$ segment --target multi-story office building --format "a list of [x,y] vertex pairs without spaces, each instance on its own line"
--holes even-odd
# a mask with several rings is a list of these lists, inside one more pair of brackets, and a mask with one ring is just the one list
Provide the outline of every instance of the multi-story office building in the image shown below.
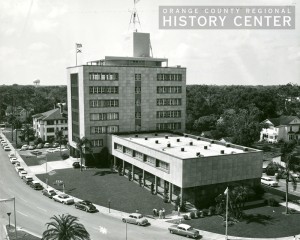
[[[148,131],[163,130],[172,130],[181,132],[185,131],[186,102],[186,68],[179,66],[172,67],[168,66],[168,59],[150,57],[150,34],[133,32],[133,57],[126,57],[106,56],[104,60],[93,61],[89,62],[85,65],[76,66],[68,68],[68,98],[69,106],[68,110],[69,120],[69,141],[71,148],[71,154],[75,154],[76,148],[76,141],[80,138],[85,137],[91,141],[93,146],[93,154],[97,159],[97,155],[108,143],[107,135],[118,132]],[[88,162],[89,157],[85,158]]]

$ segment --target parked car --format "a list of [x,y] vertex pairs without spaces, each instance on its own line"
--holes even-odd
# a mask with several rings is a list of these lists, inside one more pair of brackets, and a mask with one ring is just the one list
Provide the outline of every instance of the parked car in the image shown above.
[[55,148],[59,147],[59,143],[53,143],[52,147]]
[[25,183],[28,184],[33,181],[33,180],[32,176],[29,176],[27,175],[22,178]]
[[266,185],[269,186],[276,187],[278,186],[278,182],[276,181],[275,181],[269,177],[261,177],[261,183]]
[[37,149],[41,149],[45,146],[41,143],[40,143],[36,146]]
[[9,153],[8,156],[9,158],[16,157],[14,153]]
[[168,229],[171,234],[176,234],[180,235],[185,236],[188,238],[190,237],[194,238],[198,238],[199,236],[199,231],[198,231],[190,226],[191,225],[185,224],[179,224],[177,225],[171,225]]
[[53,196],[53,200],[64,204],[72,204],[74,203],[74,199],[68,195],[64,193],[60,194]]
[[18,174],[19,172],[24,170],[24,168],[20,166],[16,166],[16,168],[15,168],[17,172]]
[[36,150],[31,151],[32,154],[37,155],[41,155],[42,153],[43,152]]
[[53,190],[55,189],[50,188],[46,188],[42,190],[43,195],[44,195],[50,198],[54,198],[52,197],[58,194]]
[[51,144],[46,142],[43,147],[46,148],[52,147],[51,146]]
[[300,174],[296,173],[293,173],[292,175],[295,180],[295,181],[299,182],[300,180]]
[[9,146],[5,146],[4,149],[6,151],[11,151],[11,148]]
[[75,162],[72,164],[73,168],[80,168],[80,163],[79,162]]
[[48,148],[46,151],[50,153],[52,153],[57,149],[53,148]]
[[76,202],[75,204],[75,208],[83,210],[87,212],[96,212],[97,210],[97,209],[91,202],[87,200],[83,200],[83,201]]
[[40,182],[36,181],[31,181],[29,184],[30,187],[36,190],[42,190],[43,188],[43,187]]
[[29,146],[27,145],[23,145],[20,150],[21,151],[23,151],[28,150]]
[[24,178],[22,177],[27,175],[27,171],[23,170],[18,173],[21,178]]
[[122,221],[125,222],[138,225],[143,225],[143,226],[148,224],[148,220],[144,217],[143,216],[142,214],[138,213],[131,213],[128,217],[124,217],[123,216]]
[[14,164],[18,162],[19,162],[17,158],[13,157],[11,158],[10,159],[11,163]]
[[33,150],[37,147],[34,145],[30,145],[28,148],[28,150]]

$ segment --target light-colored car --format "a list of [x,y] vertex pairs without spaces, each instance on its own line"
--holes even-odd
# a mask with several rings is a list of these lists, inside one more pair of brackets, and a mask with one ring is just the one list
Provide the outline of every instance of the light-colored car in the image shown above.
[[68,195],[64,193],[63,193],[61,194],[60,194],[53,196],[53,200],[64,204],[73,204],[74,202],[74,198],[73,198]]
[[46,151],[50,153],[52,153],[57,149],[53,148],[48,148]]
[[177,225],[171,225],[168,229],[171,234],[176,234],[180,235],[185,236],[188,238],[190,237],[194,238],[198,238],[199,236],[199,231],[198,231],[190,226],[191,225],[183,224],[179,224]]
[[23,151],[28,150],[29,146],[27,145],[23,145],[20,150],[21,151]]
[[122,220],[125,224],[125,222],[138,225],[141,226],[147,225],[148,224],[148,220],[144,217],[143,216],[142,214],[138,213],[132,213],[127,217],[123,217]]
[[27,176],[22,177],[23,181],[27,184],[28,184],[33,181],[33,177],[31,176],[25,175]]
[[51,147],[50,143],[48,143],[46,142],[43,147],[46,148],[47,148]]
[[4,149],[6,151],[11,151],[11,148],[9,146],[5,146]]
[[274,180],[269,177],[261,177],[261,183],[266,185],[269,186],[276,187],[278,186],[278,182]]
[[34,145],[30,145],[28,148],[28,150],[33,150],[37,147]]
[[10,159],[11,163],[14,164],[18,162],[19,162],[17,158],[13,157],[11,158]]
[[23,170],[18,173],[21,178],[22,178],[27,175],[27,171]]
[[57,195],[57,194],[54,189],[50,188],[46,188],[42,190],[43,195],[44,195],[50,198],[53,198],[53,196]]
[[19,173],[19,172],[24,170],[24,168],[20,166],[18,166],[15,168],[18,173]]
[[30,187],[36,190],[43,190],[43,187],[39,181],[31,181],[29,184]]
[[9,154],[8,155],[9,158],[16,157],[14,153],[11,153]]
[[296,173],[293,173],[292,175],[294,179],[298,182],[300,181],[300,174]]

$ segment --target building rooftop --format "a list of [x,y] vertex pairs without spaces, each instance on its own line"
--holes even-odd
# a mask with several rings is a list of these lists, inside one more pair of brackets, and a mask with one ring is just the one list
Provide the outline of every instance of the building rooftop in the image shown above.
[[34,118],[36,118],[42,120],[52,120],[67,119],[67,112],[65,111],[63,111],[63,115],[62,113],[61,115],[60,108],[55,108],[57,109],[53,109],[43,113],[39,113],[32,116]]
[[277,118],[271,118],[264,121],[265,122],[269,120],[274,126],[287,125],[291,124],[291,122],[295,119],[300,119],[296,116],[281,116]]
[[241,154],[243,153],[261,151],[254,149],[232,144],[224,143],[218,141],[196,136],[190,135],[181,136],[179,135],[167,133],[160,133],[156,134],[157,136],[153,134],[141,134],[119,135],[120,138],[136,143],[140,145],[160,151],[164,153],[169,154],[182,159],[186,159],[200,157],[205,157],[225,155],[232,154]]

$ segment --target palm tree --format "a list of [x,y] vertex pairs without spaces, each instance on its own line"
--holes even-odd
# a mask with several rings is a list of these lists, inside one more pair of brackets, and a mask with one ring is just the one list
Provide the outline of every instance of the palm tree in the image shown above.
[[82,139],[78,138],[77,137],[77,142],[76,147],[78,150],[80,154],[80,171],[82,171],[82,161],[85,153],[88,152],[92,153],[92,144],[90,140],[85,137],[80,138]]
[[21,132],[22,136],[23,137],[26,142],[27,140],[27,144],[29,144],[29,140],[32,135],[33,137],[35,133],[33,129],[30,124],[26,124],[25,126],[24,124],[24,127]]
[[63,215],[55,216],[55,215],[49,219],[55,220],[46,224],[47,228],[43,233],[42,239],[47,240],[90,240],[90,236],[83,225],[82,224],[77,222],[78,218],[74,216],[67,214],[68,215],[61,214]]
[[61,146],[63,141],[65,141],[65,137],[63,133],[63,130],[57,130],[55,133],[56,140],[58,141],[60,148],[60,156],[62,155],[61,152]]
[[286,201],[286,214],[290,213],[289,212],[288,205],[288,198],[289,186],[289,182],[291,181],[294,192],[295,191],[297,187],[297,182],[292,173],[293,173],[294,167],[295,167],[293,163],[292,165],[291,159],[293,158],[294,154],[293,152],[289,152],[282,155],[285,161],[285,167],[279,164],[277,165],[279,170],[277,175],[276,176],[276,180],[279,181],[279,179],[284,178],[285,178],[286,188],[286,197],[285,195]]

